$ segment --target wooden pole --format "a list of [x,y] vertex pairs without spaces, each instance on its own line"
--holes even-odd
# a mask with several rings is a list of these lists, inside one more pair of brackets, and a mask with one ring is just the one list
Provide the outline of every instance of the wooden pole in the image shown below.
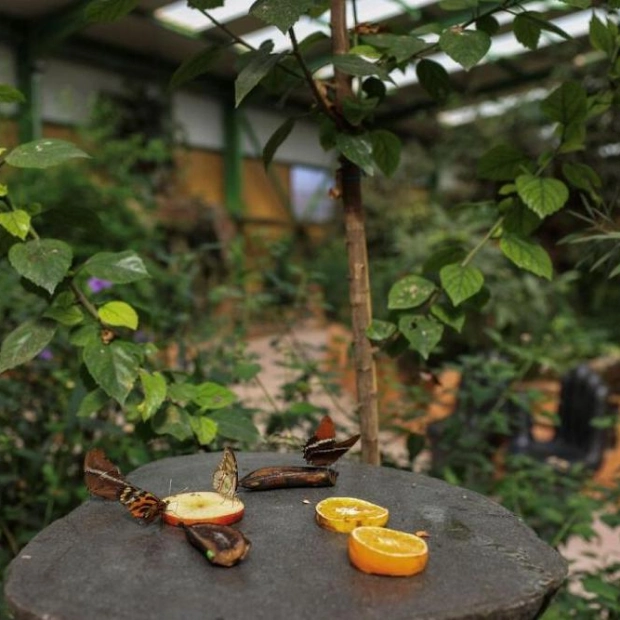
[[[380,464],[378,437],[379,424],[378,411],[376,369],[371,344],[366,335],[366,330],[372,320],[372,311],[369,280],[369,270],[361,187],[361,172],[358,166],[341,156],[339,178],[344,212],[345,234],[348,258],[349,296],[351,305],[356,383],[359,412],[362,447],[362,458],[364,462],[376,465]],[[349,53],[349,38],[346,20],[346,0],[331,0],[332,47],[334,55]],[[343,99],[353,96],[352,77],[335,68],[335,104],[337,113],[341,112]]]

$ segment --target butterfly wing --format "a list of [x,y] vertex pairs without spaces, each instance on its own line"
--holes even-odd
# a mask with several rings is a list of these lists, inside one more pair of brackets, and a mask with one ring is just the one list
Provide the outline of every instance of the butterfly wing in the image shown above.
[[167,502],[160,499],[150,492],[141,489],[131,484],[127,483],[120,493],[118,499],[129,511],[134,518],[148,522],[152,521],[163,513],[167,506]]
[[236,458],[232,449],[225,447],[223,456],[213,475],[213,486],[216,491],[228,499],[232,500],[235,496],[238,485],[238,468]]
[[335,426],[330,416],[325,415],[322,419],[313,436],[305,444],[303,450],[304,459],[309,463],[316,466],[328,466],[332,464],[347,452],[359,439],[360,435],[355,435],[341,442],[337,443],[335,439]]
[[86,453],[84,464],[84,475],[86,486],[91,494],[108,499],[116,500],[119,496],[125,486],[128,484],[118,468],[108,460],[102,449],[95,448]]
[[89,451],[86,455],[84,465],[85,482],[91,494],[108,499],[117,500],[126,507],[134,518],[149,522],[153,520],[165,510],[167,503],[161,500],[151,493],[143,490],[128,482],[121,473],[118,467],[109,461],[102,449],[95,448]]

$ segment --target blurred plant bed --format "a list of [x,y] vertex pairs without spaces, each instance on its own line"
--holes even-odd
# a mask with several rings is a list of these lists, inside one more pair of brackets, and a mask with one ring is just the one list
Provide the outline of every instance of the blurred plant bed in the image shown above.
[[[424,434],[428,423],[447,417],[454,408],[456,400],[456,391],[461,374],[451,369],[444,369],[437,377],[421,371],[417,368],[412,368],[398,360],[383,353],[378,353],[377,368],[377,388],[381,421],[382,426],[394,426],[416,434]],[[351,353],[353,335],[349,328],[340,323],[334,322],[327,325],[327,349],[325,357],[325,369],[336,376],[342,388],[354,397],[356,393],[355,374]]]

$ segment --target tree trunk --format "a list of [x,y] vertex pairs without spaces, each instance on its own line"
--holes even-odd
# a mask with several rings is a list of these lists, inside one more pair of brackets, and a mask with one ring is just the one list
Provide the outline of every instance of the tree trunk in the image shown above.
[[[380,461],[378,442],[378,433],[379,425],[378,414],[376,369],[371,344],[366,335],[366,330],[372,320],[372,312],[369,281],[369,270],[366,241],[365,224],[361,192],[361,172],[359,167],[342,156],[339,176],[344,212],[346,244],[348,257],[349,283],[349,296],[351,305],[354,346],[354,359],[362,444],[362,458],[364,462],[379,465]],[[346,19],[346,0],[331,0],[331,16],[333,51],[334,55],[348,53],[349,43]],[[336,96],[335,101],[337,113],[341,112],[342,100],[352,95],[351,77],[335,69]]]

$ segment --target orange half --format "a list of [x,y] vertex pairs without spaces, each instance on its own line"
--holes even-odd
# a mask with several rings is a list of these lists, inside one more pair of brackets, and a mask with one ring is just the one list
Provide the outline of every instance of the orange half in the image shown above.
[[400,576],[407,576],[414,575],[424,570],[428,561],[428,547],[425,540],[413,534],[381,527],[364,526],[354,529],[348,539],[348,547],[349,559],[354,566],[363,572],[381,575]]
[[323,528],[342,533],[349,533],[355,528],[361,526],[374,526],[381,527],[387,523],[389,516],[389,511],[385,508],[362,499],[347,497],[330,497],[319,502],[315,508],[315,515],[317,523]]

